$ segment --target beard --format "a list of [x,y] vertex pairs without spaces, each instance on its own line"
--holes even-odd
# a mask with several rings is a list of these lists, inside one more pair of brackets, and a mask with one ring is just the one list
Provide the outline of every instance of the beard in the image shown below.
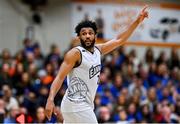
[[95,39],[91,41],[91,44],[89,45],[86,44],[86,39],[85,41],[81,39],[80,40],[82,47],[86,48],[84,49],[89,49],[94,47],[95,41]]

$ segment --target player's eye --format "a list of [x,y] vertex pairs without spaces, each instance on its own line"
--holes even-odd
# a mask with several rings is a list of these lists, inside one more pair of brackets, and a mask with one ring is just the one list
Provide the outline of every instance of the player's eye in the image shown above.
[[89,35],[93,35],[94,33],[93,32],[89,32]]
[[82,35],[86,35],[85,31],[84,33],[83,31]]

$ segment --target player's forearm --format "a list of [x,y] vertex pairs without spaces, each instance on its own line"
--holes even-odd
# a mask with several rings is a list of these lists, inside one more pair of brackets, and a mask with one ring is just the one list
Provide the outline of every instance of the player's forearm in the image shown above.
[[54,98],[59,90],[63,82],[64,81],[57,76],[53,82],[51,86],[49,95],[48,99],[53,101],[54,99]]
[[119,40],[119,42],[125,42],[131,35],[140,23],[139,18],[137,18],[125,31],[117,36],[117,40]]

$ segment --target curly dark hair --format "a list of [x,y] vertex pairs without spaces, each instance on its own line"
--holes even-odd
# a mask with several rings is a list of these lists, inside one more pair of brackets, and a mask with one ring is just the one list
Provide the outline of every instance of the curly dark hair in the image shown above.
[[82,21],[75,27],[75,31],[79,37],[81,29],[85,27],[89,27],[93,29],[96,35],[97,33],[97,26],[95,22],[87,20],[84,20]]

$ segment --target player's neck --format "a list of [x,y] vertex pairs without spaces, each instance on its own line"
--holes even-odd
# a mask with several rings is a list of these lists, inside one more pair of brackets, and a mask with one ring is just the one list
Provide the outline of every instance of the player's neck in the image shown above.
[[85,48],[86,50],[92,53],[94,53],[94,46],[90,48]]

